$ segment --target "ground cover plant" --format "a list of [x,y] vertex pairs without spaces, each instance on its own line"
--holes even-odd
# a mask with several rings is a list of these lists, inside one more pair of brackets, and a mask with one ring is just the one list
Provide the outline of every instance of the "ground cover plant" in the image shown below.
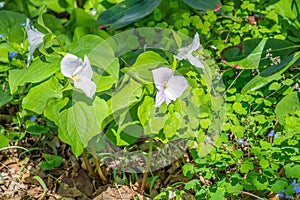
[[28,1],[6,1],[0,2],[0,95],[0,164],[0,199],[216,199],[300,199],[300,100],[299,72],[300,60],[300,2],[295,0],[251,0],[247,1],[231,0],[152,0],[66,0]]

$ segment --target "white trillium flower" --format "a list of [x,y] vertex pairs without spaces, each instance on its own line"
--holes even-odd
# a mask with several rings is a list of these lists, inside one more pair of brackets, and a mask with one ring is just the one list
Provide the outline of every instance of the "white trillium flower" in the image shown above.
[[154,82],[155,85],[158,90],[156,94],[155,105],[155,107],[160,107],[160,105],[165,101],[167,105],[172,101],[174,101],[181,96],[188,86],[188,83],[186,79],[182,76],[174,76],[173,71],[169,68],[165,67],[161,67],[153,70],[152,71]]
[[30,20],[28,17],[26,20],[26,30],[28,37],[29,44],[30,44],[28,48],[29,53],[28,58],[28,66],[29,66],[31,62],[32,56],[36,49],[41,47],[43,43],[43,38],[45,35],[37,30],[37,29],[32,26],[31,28],[30,25]]
[[0,2],[0,9],[4,7],[6,3],[7,2]]
[[179,53],[176,56],[176,57],[178,60],[182,60],[186,59],[187,60],[194,66],[198,68],[204,68],[203,60],[202,62],[199,58],[199,57],[194,56],[192,53],[197,50],[201,47],[199,36],[199,35],[197,32],[194,37],[193,41],[188,47],[184,47],[179,49]]
[[74,84],[75,88],[79,89],[84,92],[87,97],[92,98],[93,98],[94,95],[96,91],[96,84],[91,80],[93,75],[93,73],[89,59],[85,54],[84,59],[84,63],[81,59],[74,55],[67,53],[65,57],[62,59],[61,64],[61,71],[64,76],[70,78],[74,81]]

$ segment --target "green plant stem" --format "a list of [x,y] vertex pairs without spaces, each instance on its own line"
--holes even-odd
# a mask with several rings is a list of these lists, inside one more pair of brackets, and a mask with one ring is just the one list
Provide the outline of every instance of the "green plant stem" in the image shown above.
[[233,85],[240,76],[245,70],[246,69],[244,69],[239,72],[239,73],[232,82],[223,94],[223,98],[225,96],[228,91]]
[[143,174],[143,178],[140,192],[142,195],[144,192],[144,188],[145,190],[146,183],[148,176],[148,172],[150,168],[150,164],[152,159],[153,141],[153,139],[154,138],[150,137],[149,145],[148,158],[147,156],[146,166],[145,170]]
[[87,154],[86,149],[84,149],[82,155],[83,156],[85,165],[90,175],[91,173],[91,175],[94,174],[94,172],[89,162],[89,160]]
[[107,182],[107,179],[103,173],[100,167],[100,164],[97,158],[96,152],[93,144],[90,145],[90,147],[92,152],[94,163],[95,161],[95,165],[99,176],[103,182]]

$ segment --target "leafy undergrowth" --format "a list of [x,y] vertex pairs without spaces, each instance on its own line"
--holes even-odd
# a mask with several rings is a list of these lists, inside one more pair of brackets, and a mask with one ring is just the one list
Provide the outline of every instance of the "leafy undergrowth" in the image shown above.
[[299,1],[289,0],[210,1],[198,0],[157,0],[149,1],[133,0],[129,1],[113,0],[57,0],[47,1],[29,0],[0,2],[0,102],[0,199],[157,199],[272,199],[300,199],[300,149],[299,145],[300,137],[300,42]]

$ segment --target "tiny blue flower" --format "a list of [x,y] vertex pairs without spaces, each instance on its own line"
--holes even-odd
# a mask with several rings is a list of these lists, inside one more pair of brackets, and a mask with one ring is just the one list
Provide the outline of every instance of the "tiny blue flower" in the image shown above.
[[36,116],[32,116],[31,118],[30,116],[30,121],[36,121],[37,119],[37,117]]
[[297,183],[295,178],[294,180],[293,178],[292,185],[295,185]]
[[294,190],[297,194],[300,193],[300,189],[298,184],[295,184],[294,189],[293,187]]
[[278,196],[280,198],[284,197],[284,195],[281,191],[280,193],[279,191]]
[[26,26],[26,23],[22,23],[21,26]]
[[2,34],[0,34],[0,39],[4,37],[4,35]]
[[240,138],[238,138],[238,142],[240,145],[244,144],[244,140],[243,140]]
[[8,55],[11,60],[13,58],[16,57],[17,53],[15,52],[10,52],[12,53],[8,53],[10,54]]
[[286,194],[285,197],[285,199],[290,199],[289,195]]
[[273,137],[274,135],[274,130],[271,130],[268,135],[268,137]]
[[278,138],[278,134],[274,134],[274,138]]

